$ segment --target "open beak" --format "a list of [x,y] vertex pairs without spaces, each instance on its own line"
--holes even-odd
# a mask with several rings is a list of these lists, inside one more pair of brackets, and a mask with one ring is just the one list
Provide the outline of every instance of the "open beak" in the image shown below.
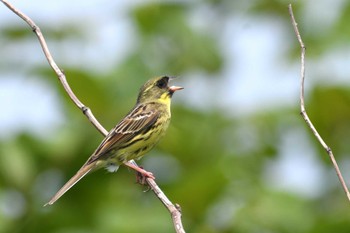
[[184,89],[183,87],[175,86],[170,86],[172,87],[168,87],[170,88],[168,89],[171,94],[172,94],[176,91]]

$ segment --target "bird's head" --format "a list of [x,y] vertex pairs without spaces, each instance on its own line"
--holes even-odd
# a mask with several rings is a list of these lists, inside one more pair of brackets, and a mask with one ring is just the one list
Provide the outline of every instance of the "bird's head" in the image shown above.
[[162,77],[157,77],[152,79],[148,81],[141,87],[137,101],[137,103],[142,103],[154,101],[159,102],[165,102],[165,103],[169,102],[172,96],[175,91],[183,89],[182,87],[174,86],[170,86],[169,88],[168,84],[171,79],[169,76],[160,76]]

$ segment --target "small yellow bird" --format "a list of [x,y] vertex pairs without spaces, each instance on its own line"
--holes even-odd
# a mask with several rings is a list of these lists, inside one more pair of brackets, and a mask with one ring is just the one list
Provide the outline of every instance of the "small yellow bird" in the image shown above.
[[120,165],[123,164],[139,172],[146,177],[154,179],[153,174],[129,162],[132,159],[139,159],[154,147],[164,134],[169,124],[171,116],[170,107],[172,94],[176,91],[184,88],[176,86],[169,87],[168,84],[171,78],[167,76],[162,76],[147,81],[140,89],[136,104],[132,110],[111,130],[87,161],[78,171],[52,198],[45,206],[53,204],[66,192],[82,178],[91,171],[105,166],[109,172],[116,172]]

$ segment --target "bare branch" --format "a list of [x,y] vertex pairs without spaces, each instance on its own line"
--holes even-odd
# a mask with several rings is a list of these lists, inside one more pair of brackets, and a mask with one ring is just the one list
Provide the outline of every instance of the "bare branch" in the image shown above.
[[174,227],[177,233],[185,233],[185,231],[182,224],[181,217],[181,210],[179,205],[171,203],[170,201],[159,187],[155,182],[153,179],[149,179],[148,177],[147,182],[152,190],[156,195],[162,202],[164,205],[169,211],[171,215],[173,221]]
[[299,43],[301,48],[301,73],[300,96],[300,103],[301,111],[300,113],[309,128],[310,128],[314,135],[330,157],[332,163],[341,184],[346,194],[349,201],[350,201],[350,194],[347,187],[338,165],[331,149],[324,141],[312,123],[308,116],[305,108],[304,97],[304,92],[305,70],[305,54],[306,48],[302,40],[298,27],[298,25],[295,19],[293,12],[292,6],[293,5],[289,4],[288,7],[289,12],[294,30]]
[[[58,66],[54,60],[49,50],[43,35],[42,34],[40,28],[35,24],[33,20],[19,10],[11,4],[6,0],[1,0],[7,7],[27,23],[31,27],[33,31],[37,36],[45,56],[49,64],[57,75],[58,78],[67,93],[71,99],[74,103],[90,121],[100,133],[106,136],[108,132],[97,120],[94,116],[91,110],[87,107],[76,97],[74,93],[71,89],[67,81],[64,73]],[[181,220],[181,214],[180,207],[176,204],[177,205],[172,204],[172,203],[162,191],[153,179],[147,178],[146,180],[151,189],[168,210],[170,213],[173,221],[174,227],[177,233],[185,233]],[[131,160],[130,162],[137,166],[135,161]]]
[[37,36],[43,51],[48,62],[57,75],[59,79],[65,90],[71,99],[75,104],[83,113],[96,128],[105,136],[108,132],[104,128],[97,120],[92,113],[90,109],[83,104],[75,95],[68,84],[64,73],[57,65],[53,59],[48,47],[39,27],[26,15],[17,9],[6,0],[1,0],[5,5],[17,15],[21,18],[31,27],[33,31]]

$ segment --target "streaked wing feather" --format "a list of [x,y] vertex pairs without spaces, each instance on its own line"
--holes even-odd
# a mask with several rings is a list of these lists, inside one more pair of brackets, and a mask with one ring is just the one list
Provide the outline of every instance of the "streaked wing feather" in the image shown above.
[[117,124],[109,133],[87,162],[87,163],[91,163],[97,160],[110,151],[110,150],[117,149],[137,134],[147,129],[153,125],[159,117],[159,113],[155,109],[157,108],[150,108],[151,102],[146,105],[139,105],[133,109],[130,113]]

